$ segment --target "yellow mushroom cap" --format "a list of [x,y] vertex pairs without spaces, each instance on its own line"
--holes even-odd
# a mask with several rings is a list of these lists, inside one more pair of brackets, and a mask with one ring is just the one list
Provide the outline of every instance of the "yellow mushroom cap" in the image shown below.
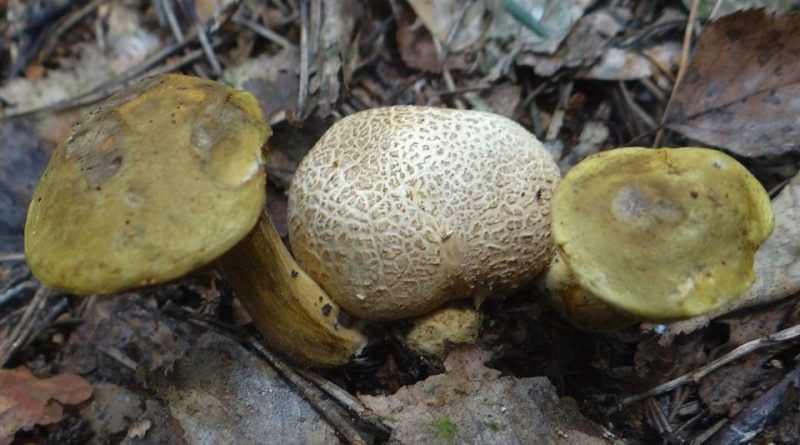
[[288,217],[291,245],[298,261],[329,295],[348,312],[364,319],[395,319],[424,314],[446,301],[458,298],[484,299],[491,294],[512,290],[532,280],[549,262],[552,252],[550,236],[550,199],[560,176],[557,165],[541,143],[518,123],[493,113],[425,107],[398,106],[368,110],[351,115],[332,125],[298,166],[290,191]]
[[31,270],[46,285],[78,294],[111,293],[174,279],[217,258],[244,237],[255,224],[265,200],[263,159],[261,147],[270,132],[254,96],[211,81],[187,76],[170,74],[144,79],[116,94],[82,117],[66,140],[55,150],[32,198],[25,230],[25,251]]
[[613,306],[647,320],[670,320],[690,317],[711,311],[736,298],[750,286],[754,280],[753,261],[758,246],[767,238],[774,224],[770,200],[760,183],[737,161],[721,152],[704,148],[648,149],[636,147],[606,151],[588,158],[570,170],[557,189],[553,200],[552,233],[560,258],[568,267],[581,287]]

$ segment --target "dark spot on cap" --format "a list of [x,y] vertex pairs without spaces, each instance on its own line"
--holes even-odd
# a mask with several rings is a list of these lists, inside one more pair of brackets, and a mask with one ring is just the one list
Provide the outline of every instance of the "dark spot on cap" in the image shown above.
[[699,195],[698,192],[694,191],[690,191],[690,193],[691,197],[697,199]]
[[325,317],[329,316],[332,310],[332,306],[329,304],[325,304],[322,308],[322,312]]
[[299,274],[296,270],[292,270],[290,274],[292,278],[297,278]]

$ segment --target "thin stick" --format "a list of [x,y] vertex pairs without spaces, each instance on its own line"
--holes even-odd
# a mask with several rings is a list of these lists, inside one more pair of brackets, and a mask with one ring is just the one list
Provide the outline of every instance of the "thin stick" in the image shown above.
[[247,336],[247,343],[257,351],[275,369],[288,381],[301,392],[304,397],[317,409],[318,413],[330,423],[343,437],[350,445],[367,445],[365,441],[347,418],[340,413],[338,407],[330,400],[322,396],[317,388],[303,377],[276,355],[271,352],[252,336]]
[[25,342],[27,337],[34,328],[36,318],[35,314],[40,312],[51,292],[48,288],[41,286],[32,298],[20,320],[14,328],[6,341],[0,345],[0,367],[5,367],[7,363],[10,359]]
[[241,17],[235,16],[232,21],[238,25],[245,27],[267,40],[277,44],[285,49],[291,49],[295,47],[291,42],[279,34],[264,26],[251,20],[246,19]]
[[670,108],[674,97],[680,86],[685,75],[689,60],[689,54],[692,41],[693,32],[700,0],[692,0],[689,17],[688,19],[684,36],[679,68],[667,105],[662,116],[660,128],[656,135],[653,144],[653,148],[659,145],[663,135],[663,129],[669,114]]
[[0,253],[0,261],[24,261],[26,258],[25,254],[20,252],[21,253],[17,253],[13,252],[15,253]]
[[382,418],[367,407],[359,400],[342,388],[312,371],[300,368],[295,371],[314,384],[340,403],[353,413],[357,415],[359,419],[366,422],[387,434],[391,433],[391,428],[383,422]]
[[193,8],[188,8],[190,11],[191,18],[194,24],[201,47],[211,67],[214,76],[217,77],[221,75],[222,71],[222,67],[215,54],[203,24],[201,24],[196,12]]
[[159,2],[161,5],[165,15],[166,15],[167,21],[171,31],[176,40],[181,43],[185,41],[185,37],[176,17],[175,12],[172,6],[172,0],[160,0]]
[[44,330],[51,326],[58,316],[59,316],[66,310],[69,303],[68,299],[65,297],[53,305],[51,305],[44,317],[36,324],[39,326],[28,335],[22,347],[23,349],[29,346],[35,338],[39,336]]
[[217,324],[198,319],[179,307],[174,306],[163,308],[169,313],[183,321],[214,332],[244,344],[252,348],[305,398],[310,404],[342,437],[348,443],[354,445],[366,445],[366,441],[361,436],[359,432],[354,428],[349,419],[340,412],[341,408],[325,396],[323,392],[312,383],[307,380],[293,368],[265,347],[256,339],[251,336],[241,337],[233,334]]
[[[121,85],[126,85],[132,80],[173,54],[193,42],[194,37],[182,43],[178,42],[165,48],[128,70],[122,75],[104,82],[84,92],[70,98],[39,107],[17,110],[10,110],[0,117],[0,121],[14,118],[18,118],[45,113],[61,111],[94,103],[109,96],[119,89]],[[93,98],[89,96],[100,96]]]
[[298,110],[302,115],[307,96],[309,77],[309,17],[309,0],[300,0],[300,64],[298,99],[297,106]]
[[735,444],[748,443],[763,430],[765,426],[776,420],[781,413],[787,406],[796,405],[797,396],[796,391],[790,391],[790,387],[797,387],[800,382],[800,364],[785,375],[781,381],[770,388],[739,413],[728,423],[722,428],[715,432],[708,440],[709,445]]
[[626,86],[624,81],[619,81],[618,84],[621,94],[625,102],[638,118],[648,127],[653,128],[657,125],[654,119],[648,115],[646,111],[636,103]]
[[0,294],[0,307],[5,303],[21,293],[23,291],[29,289],[34,289],[38,287],[37,281],[29,280],[18,284],[1,293]]
[[[107,98],[130,84],[141,73],[144,77],[174,71],[201,58],[205,53],[199,49],[190,52],[178,59],[165,65],[155,67],[151,69],[152,63],[138,65],[134,70],[135,74],[131,72],[105,83],[91,91],[86,92],[65,100],[41,107],[16,111],[11,111],[0,117],[0,121],[45,113],[56,112],[91,105]],[[183,44],[177,44],[169,49],[178,50],[192,41],[188,41]],[[212,46],[216,47],[222,44],[225,40],[219,39],[212,42]],[[165,58],[170,55],[162,51],[159,55]]]
[[644,392],[622,399],[614,409],[610,410],[610,414],[618,412],[621,408],[644,399],[651,396],[655,396],[674,389],[680,386],[691,383],[697,383],[709,374],[718,369],[753,352],[779,344],[795,340],[800,338],[800,324],[794,326],[764,337],[751,341],[740,346],[716,360],[691,372],[657,386]]
[[53,31],[48,33],[47,41],[45,44],[38,57],[39,60],[46,60],[52,52],[56,45],[61,42],[60,38],[63,34],[74,26],[105,2],[107,0],[93,0],[70,15],[56,27]]

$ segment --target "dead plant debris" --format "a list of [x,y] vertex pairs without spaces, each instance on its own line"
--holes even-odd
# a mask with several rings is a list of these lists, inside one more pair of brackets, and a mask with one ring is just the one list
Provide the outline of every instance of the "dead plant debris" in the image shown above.
[[[125,2],[98,0],[0,0],[0,365],[0,444],[45,443],[201,444],[346,443],[368,444],[543,443],[799,443],[800,269],[800,0],[671,0],[651,2],[596,0],[374,0],[175,1]],[[535,286],[481,305],[483,322],[476,347],[444,346],[449,355],[444,361],[412,352],[397,333],[409,330],[408,321],[369,325],[372,342],[350,368],[313,372],[295,368],[260,345],[227,283],[212,268],[169,285],[117,296],[80,298],[41,287],[26,266],[22,234],[30,195],[49,155],[88,105],[94,104],[144,76],[174,71],[217,80],[254,93],[275,131],[269,142],[267,211],[286,240],[287,191],[299,161],[332,123],[355,112],[387,105],[410,104],[491,111],[511,118],[542,139],[564,173],[591,154],[621,146],[710,146],[740,158],[771,194],[777,224],[756,256],[756,282],[740,299],[712,314],[669,325],[643,324],[603,335],[577,331],[548,309]]]

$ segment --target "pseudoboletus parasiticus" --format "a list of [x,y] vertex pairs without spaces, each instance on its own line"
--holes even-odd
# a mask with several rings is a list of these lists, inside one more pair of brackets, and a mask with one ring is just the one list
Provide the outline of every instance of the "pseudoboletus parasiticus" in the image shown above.
[[633,147],[605,151],[586,159],[570,170],[558,187],[553,198],[552,231],[557,253],[544,281],[554,307],[575,325],[591,330],[601,331],[617,329],[638,320],[662,322],[688,318],[712,311],[742,294],[754,281],[753,261],[756,251],[772,230],[774,222],[770,200],[763,187],[747,169],[734,159],[719,151],[701,148],[649,149]]
[[110,294],[173,280],[223,257],[220,266],[268,344],[297,362],[320,367],[347,364],[366,343],[360,332],[339,325],[339,308],[295,263],[263,210],[265,199],[265,175],[262,147],[271,133],[254,96],[209,80],[172,74],[146,78],[109,98],[80,119],[69,136],[54,152],[31,201],[25,232],[25,250],[32,272],[43,284],[77,294]]

